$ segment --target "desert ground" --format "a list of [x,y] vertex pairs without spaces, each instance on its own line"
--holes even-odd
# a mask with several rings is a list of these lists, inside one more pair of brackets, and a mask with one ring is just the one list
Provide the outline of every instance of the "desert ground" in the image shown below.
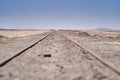
[[26,30],[22,29],[24,30],[18,30],[20,29],[16,30],[16,29],[11,30],[7,29],[9,30],[0,30],[0,36],[8,37],[9,38],[22,37],[28,36],[32,35],[39,34],[50,31],[51,30]]
[[108,30],[56,30],[58,31],[52,30],[0,30],[0,80],[120,80],[120,31]]

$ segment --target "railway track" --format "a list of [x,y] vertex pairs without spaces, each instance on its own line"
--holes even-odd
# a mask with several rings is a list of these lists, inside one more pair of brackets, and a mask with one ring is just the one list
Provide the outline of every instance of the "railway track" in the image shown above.
[[58,32],[61,36],[65,37],[72,42],[77,46],[78,46],[83,53],[92,55],[94,57],[103,64],[114,71],[116,73],[119,75],[120,75],[120,70],[117,68],[111,63],[107,61],[93,52],[91,50],[87,49],[83,46],[79,44],[75,41],[64,34],[58,31]]
[[24,53],[24,52],[28,50],[37,44],[42,41],[50,35],[54,33],[55,32],[51,32],[46,35],[41,39],[34,43],[28,47],[24,49],[18,53],[4,61],[5,62],[0,63],[0,67],[4,67],[4,66],[15,58],[19,56]]
[[25,52],[26,51],[30,49],[40,42],[44,40],[46,38],[52,34],[58,33],[62,36],[66,38],[70,41],[74,43],[79,49],[80,47],[80,50],[84,53],[92,55],[94,58],[95,56],[95,59],[99,61],[106,66],[112,70],[119,75],[120,75],[120,70],[117,69],[113,64],[109,62],[97,55],[93,52],[87,49],[83,46],[79,44],[75,41],[70,38],[64,34],[58,31],[54,31],[45,36],[41,39],[36,42],[23,50],[18,53],[5,61],[4,62],[0,64],[0,67],[4,67],[4,66],[15,58],[19,56]]

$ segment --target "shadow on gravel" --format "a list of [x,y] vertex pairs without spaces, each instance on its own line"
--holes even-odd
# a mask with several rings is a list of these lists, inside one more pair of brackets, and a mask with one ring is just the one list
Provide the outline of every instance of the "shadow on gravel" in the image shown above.
[[1,35],[0,34],[0,38],[6,37]]

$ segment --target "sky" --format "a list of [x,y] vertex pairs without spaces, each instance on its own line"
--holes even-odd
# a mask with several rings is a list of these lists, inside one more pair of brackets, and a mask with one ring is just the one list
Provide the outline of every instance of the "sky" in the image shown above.
[[17,29],[96,29],[100,28],[111,29],[120,29],[120,0],[0,0],[0,28]]

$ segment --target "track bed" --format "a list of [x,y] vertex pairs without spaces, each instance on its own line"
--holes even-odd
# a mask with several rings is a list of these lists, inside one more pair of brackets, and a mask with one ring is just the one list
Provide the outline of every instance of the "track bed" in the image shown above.
[[80,48],[67,38],[57,32],[54,32],[54,33],[50,35],[43,40],[38,43],[31,48],[27,50],[20,55],[11,60],[11,61],[4,66],[0,68],[0,80],[119,80],[120,78],[120,76],[110,68],[102,63],[93,56],[89,54],[84,53]]

